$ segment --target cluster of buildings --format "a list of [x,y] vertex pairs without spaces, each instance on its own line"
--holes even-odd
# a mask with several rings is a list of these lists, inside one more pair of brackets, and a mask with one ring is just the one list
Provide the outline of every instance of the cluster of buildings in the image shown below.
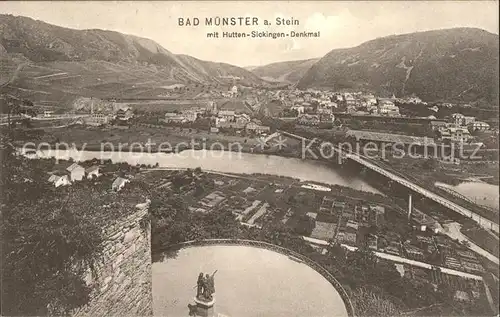
[[115,111],[111,111],[105,112],[104,111],[94,112],[92,108],[90,115],[81,119],[83,121],[79,123],[81,123],[92,126],[99,126],[108,124],[114,120],[127,121],[134,116],[133,109],[125,106],[120,108]]
[[216,102],[210,101],[205,108],[192,108],[178,112],[169,112],[165,114],[165,118],[163,121],[167,123],[187,123],[196,121],[200,117],[204,117],[211,118],[214,123],[211,128],[211,132],[219,132],[220,129],[231,129],[237,131],[244,131],[248,133],[262,134],[270,132],[270,127],[263,125],[261,121],[256,119],[251,118],[247,113],[238,113],[233,110],[218,110]]
[[270,127],[263,125],[261,121],[257,119],[253,119],[246,114],[238,114],[234,111],[228,110],[223,110],[218,112],[217,116],[215,119],[215,126],[212,131],[217,132],[221,129],[233,129],[237,131],[245,131],[246,133],[263,134],[270,132]]
[[188,109],[178,112],[166,112],[163,121],[167,123],[187,123],[196,121],[196,120],[205,110],[201,108],[198,108],[194,107],[189,109]]
[[320,113],[322,114],[302,114],[297,117],[297,124],[301,125],[312,126],[317,126],[321,124],[329,123],[333,123],[336,117],[332,114],[326,114]]
[[[80,165],[76,163],[63,163],[57,165],[55,169],[51,172],[49,174],[48,182],[54,185],[54,187],[68,186],[75,182],[81,181],[85,179],[91,179],[100,177],[101,175],[99,166],[95,165],[85,168]],[[111,183],[111,189],[114,191],[118,191],[122,189],[130,180],[122,177],[118,177]]]
[[[330,114],[335,111],[343,111],[350,114],[370,115],[393,116],[393,117],[400,116],[399,108],[395,105],[395,101],[401,101],[395,97],[389,98],[380,98],[370,93],[354,92],[330,92],[310,90],[306,91],[299,91],[295,90],[287,93],[279,92],[277,98],[285,102],[286,105],[290,104],[286,112],[293,115],[300,116],[304,114],[316,115],[323,114]],[[416,97],[408,99],[408,102],[418,103],[422,101]]]
[[[381,226],[385,221],[385,208],[377,205],[351,205],[344,202],[325,196],[322,201],[317,213],[310,213],[307,215],[314,219],[315,226],[311,234],[311,238],[328,241],[334,241],[338,243],[354,246],[358,244],[359,238],[358,236],[361,229],[373,226]],[[377,249],[377,238],[375,235],[372,240],[367,243],[371,247]]]
[[378,98],[372,94],[352,93],[345,93],[343,94],[338,94],[336,97],[339,102],[345,107],[345,112],[351,114],[374,115],[388,116],[395,117],[400,116],[399,108],[394,103],[398,100],[394,96],[391,98]]
[[48,182],[52,183],[55,187],[70,185],[74,182],[83,180],[85,178],[89,179],[100,176],[99,167],[94,165],[88,168],[85,168],[76,163],[72,163],[71,165],[65,166],[57,166],[55,170],[50,173],[51,174],[48,180]]
[[[116,100],[103,100],[95,98],[88,98],[82,97],[75,100],[73,104],[73,108],[77,114],[85,115],[75,121],[78,124],[83,124],[93,126],[99,126],[108,124],[114,120],[127,121],[134,116],[134,112],[131,107],[117,103]],[[53,114],[49,112],[45,112],[43,116],[49,117]]]
[[462,114],[458,113],[455,113],[451,115],[451,122],[453,123],[458,127],[466,127],[470,130],[475,131],[485,131],[490,129],[490,125],[487,123],[480,121],[476,121],[476,118],[472,116],[466,116]]
[[439,234],[434,223],[417,213],[412,213],[412,221],[418,225],[414,234],[404,240],[396,231],[373,229],[383,227],[388,223],[385,207],[374,204],[357,204],[353,205],[330,197],[324,196],[317,212],[310,212],[306,214],[313,219],[315,225],[310,237],[316,239],[333,242],[350,246],[360,246],[364,244],[374,251],[390,254],[422,262],[429,262],[432,257],[435,264],[453,269],[475,274],[484,272],[484,268],[473,252],[449,239]]
[[456,143],[469,143],[473,138],[470,131],[486,131],[490,130],[490,124],[480,121],[476,121],[476,118],[472,116],[466,116],[462,114],[458,113],[453,113],[449,118],[448,122],[442,121],[431,121],[431,125],[432,129],[436,132],[440,140],[445,141]]
[[230,98],[234,98],[238,96],[239,90],[237,86],[235,85],[233,85],[227,92],[223,92],[221,93],[222,97]]

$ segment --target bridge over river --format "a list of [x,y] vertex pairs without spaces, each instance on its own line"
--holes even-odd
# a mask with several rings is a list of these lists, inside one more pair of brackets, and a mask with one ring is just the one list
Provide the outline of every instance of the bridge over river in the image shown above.
[[[426,198],[431,200],[446,208],[471,219],[484,228],[493,231],[497,234],[499,234],[499,224],[478,214],[471,210],[461,206],[437,194],[414,183],[404,178],[385,168],[373,163],[371,159],[359,154],[342,152],[339,148],[334,148],[335,152],[344,158],[354,161],[363,166],[405,187],[411,191],[419,194]],[[283,131],[278,131],[279,134],[290,137],[310,142],[311,140],[298,135]],[[275,133],[271,136],[275,137],[280,136]],[[269,137],[265,140],[270,141]]]

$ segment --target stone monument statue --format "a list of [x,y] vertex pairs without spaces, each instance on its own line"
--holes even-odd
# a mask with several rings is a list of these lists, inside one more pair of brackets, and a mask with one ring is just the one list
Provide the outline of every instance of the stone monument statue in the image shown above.
[[196,298],[199,300],[210,302],[213,298],[213,294],[215,293],[215,287],[214,276],[217,271],[217,270],[211,275],[207,274],[203,275],[203,273],[200,273],[198,277],[196,288],[197,288]]
[[203,295],[203,290],[205,283],[205,279],[202,272],[201,272],[198,277],[197,284],[197,293],[196,297],[199,298]]
[[217,271],[216,269],[212,275],[206,274],[205,275],[201,272],[198,276],[196,288],[196,295],[194,299],[197,306],[191,305],[187,305],[190,311],[190,315],[194,316],[213,317],[213,307],[215,303],[215,299],[213,295],[215,292],[215,287],[214,276]]

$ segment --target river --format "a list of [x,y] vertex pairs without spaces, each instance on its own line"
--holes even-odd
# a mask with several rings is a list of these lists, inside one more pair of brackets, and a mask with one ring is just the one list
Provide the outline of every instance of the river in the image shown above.
[[[225,173],[250,174],[257,173],[296,178],[305,181],[311,181],[334,185],[339,185],[348,187],[358,190],[381,194],[381,192],[369,184],[355,171],[326,163],[322,161],[308,160],[278,156],[225,151],[205,150],[186,150],[179,153],[138,153],[126,151],[114,152],[87,151],[74,149],[65,150],[46,149],[37,152],[37,156],[42,158],[55,157],[59,159],[67,159],[72,158],[77,161],[81,161],[93,159],[110,159],[114,162],[126,162],[132,165],[140,164],[153,165],[158,163],[159,167],[176,168],[194,168],[199,167],[204,170]],[[435,186],[448,187],[477,203],[494,209],[498,211],[499,207],[499,186],[478,182],[467,182],[454,186],[438,182]]]
[[37,156],[41,158],[54,157],[60,159],[67,159],[71,158],[78,162],[93,159],[100,159],[105,160],[110,159],[114,162],[126,162],[132,165],[140,164],[153,165],[158,163],[159,167],[180,168],[194,168],[199,167],[204,170],[226,173],[249,174],[259,173],[296,178],[305,181],[311,181],[334,185],[340,185],[363,191],[381,194],[382,193],[364,181],[361,177],[351,170],[339,168],[320,161],[306,160],[278,156],[224,151],[198,150],[186,150],[179,153],[137,153],[125,151],[117,152],[82,151],[74,149],[70,150],[42,150],[37,152]]
[[482,182],[464,182],[459,184],[455,186],[439,182],[438,181],[435,185],[439,187],[442,187],[450,189],[466,197],[477,204],[485,206],[493,209],[498,212],[499,208],[499,186],[486,183]]
[[153,312],[155,316],[187,316],[189,311],[187,304],[193,304],[196,291],[195,286],[199,272],[212,274],[216,269],[215,282],[215,297],[214,316],[246,317],[263,316],[283,317],[322,316],[347,316],[347,310],[339,293],[323,276],[308,266],[290,259],[286,256],[270,250],[246,246],[213,246],[192,247],[181,249],[175,258],[167,258],[161,262],[152,263]]

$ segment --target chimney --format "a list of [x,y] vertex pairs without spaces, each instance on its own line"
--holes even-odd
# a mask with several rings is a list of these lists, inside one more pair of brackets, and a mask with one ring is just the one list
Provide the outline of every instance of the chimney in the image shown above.
[[412,206],[412,196],[413,195],[409,194],[408,207],[408,218],[409,222],[411,220]]

